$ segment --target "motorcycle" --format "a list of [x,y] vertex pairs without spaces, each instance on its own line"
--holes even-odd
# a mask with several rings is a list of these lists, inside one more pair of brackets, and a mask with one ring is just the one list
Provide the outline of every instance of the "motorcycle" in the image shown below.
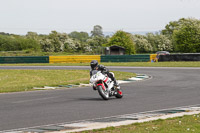
[[[123,96],[123,95],[122,91],[120,87],[116,88],[118,87],[114,86],[114,81],[110,80],[112,79],[110,78],[105,74],[104,74],[100,71],[94,70],[92,73],[92,75],[90,79],[90,83],[92,84],[94,90],[98,90],[99,95],[105,100],[107,100],[110,98],[108,97],[115,96],[117,98],[122,98]],[[114,77],[114,72],[113,75]]]

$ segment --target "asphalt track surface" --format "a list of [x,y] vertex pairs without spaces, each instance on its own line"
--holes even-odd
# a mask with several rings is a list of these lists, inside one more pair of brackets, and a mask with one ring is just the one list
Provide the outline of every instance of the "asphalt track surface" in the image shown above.
[[[107,101],[102,100],[97,91],[93,91],[91,87],[74,88],[70,89],[24,92],[5,94],[0,94],[0,131],[22,128],[53,124],[68,122],[105,117],[143,112],[169,108],[193,105],[200,104],[200,68],[165,68],[157,67],[159,68],[127,67],[109,67],[111,71],[114,70],[132,72],[142,74],[152,75],[152,79],[140,82],[135,82],[127,84],[120,84],[124,92],[124,97],[121,99],[112,98]],[[2,67],[1,65],[0,69],[89,69],[89,67],[40,67]]]

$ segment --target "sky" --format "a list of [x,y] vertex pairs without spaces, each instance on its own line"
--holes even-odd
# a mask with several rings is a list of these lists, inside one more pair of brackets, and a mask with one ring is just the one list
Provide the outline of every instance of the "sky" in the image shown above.
[[129,32],[152,31],[159,31],[163,29],[171,21],[176,21],[183,17],[186,18],[190,17],[200,19],[200,0],[0,0],[0,32],[12,33],[17,34],[25,35],[28,31],[36,32],[39,34],[48,34],[52,31],[55,30],[62,33],[62,32],[69,33],[73,31],[81,31],[90,32],[95,25],[99,25],[103,27],[103,32],[116,32],[117,30],[121,30]]

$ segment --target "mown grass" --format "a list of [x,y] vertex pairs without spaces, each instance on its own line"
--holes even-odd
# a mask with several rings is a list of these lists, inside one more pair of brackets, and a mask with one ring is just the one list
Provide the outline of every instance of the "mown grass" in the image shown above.
[[83,133],[200,133],[200,114],[196,115],[186,116],[176,118],[172,118],[165,120],[159,120],[142,123],[137,123],[125,126],[114,127],[110,127],[103,129],[88,131],[80,132]]
[[[105,62],[99,63],[106,66],[119,66],[136,67],[200,67],[200,61],[198,62],[152,62],[154,63],[150,62],[113,62],[103,63]],[[56,63],[52,64],[46,63],[35,63],[31,64],[32,63],[28,64],[0,64],[0,66],[89,66],[89,63]]]
[[81,52],[79,53],[75,52],[77,53],[62,52],[43,52],[28,50],[24,50],[20,51],[0,51],[0,56],[60,56],[75,55],[90,55],[94,53],[81,53]]
[[121,62],[117,63],[102,63],[105,64],[107,66],[125,66],[140,67],[200,67],[200,62],[128,62],[124,63]]
[[[74,84],[85,83],[89,83],[89,70],[0,70],[0,93],[7,92],[29,91],[34,87],[53,86],[63,85]],[[134,73],[122,72],[114,71],[115,75],[117,79],[126,79],[136,75]]]

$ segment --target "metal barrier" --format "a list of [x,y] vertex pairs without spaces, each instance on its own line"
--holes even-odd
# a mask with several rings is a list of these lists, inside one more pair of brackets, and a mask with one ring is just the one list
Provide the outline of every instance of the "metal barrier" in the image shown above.
[[148,62],[155,58],[156,56],[155,54],[149,55],[149,54],[147,55],[83,55],[57,56],[24,56],[16,57],[0,57],[0,62],[1,64],[20,63],[88,63],[92,61],[92,60],[96,60],[99,62]]
[[1,64],[5,64],[20,63],[49,63],[49,56],[18,56],[14,57],[0,57],[0,62]]
[[75,55],[71,56],[49,56],[49,63],[88,63],[92,61],[93,60],[98,60],[96,61],[100,62],[100,55]]
[[150,55],[102,55],[101,58],[101,62],[149,62],[150,60]]

